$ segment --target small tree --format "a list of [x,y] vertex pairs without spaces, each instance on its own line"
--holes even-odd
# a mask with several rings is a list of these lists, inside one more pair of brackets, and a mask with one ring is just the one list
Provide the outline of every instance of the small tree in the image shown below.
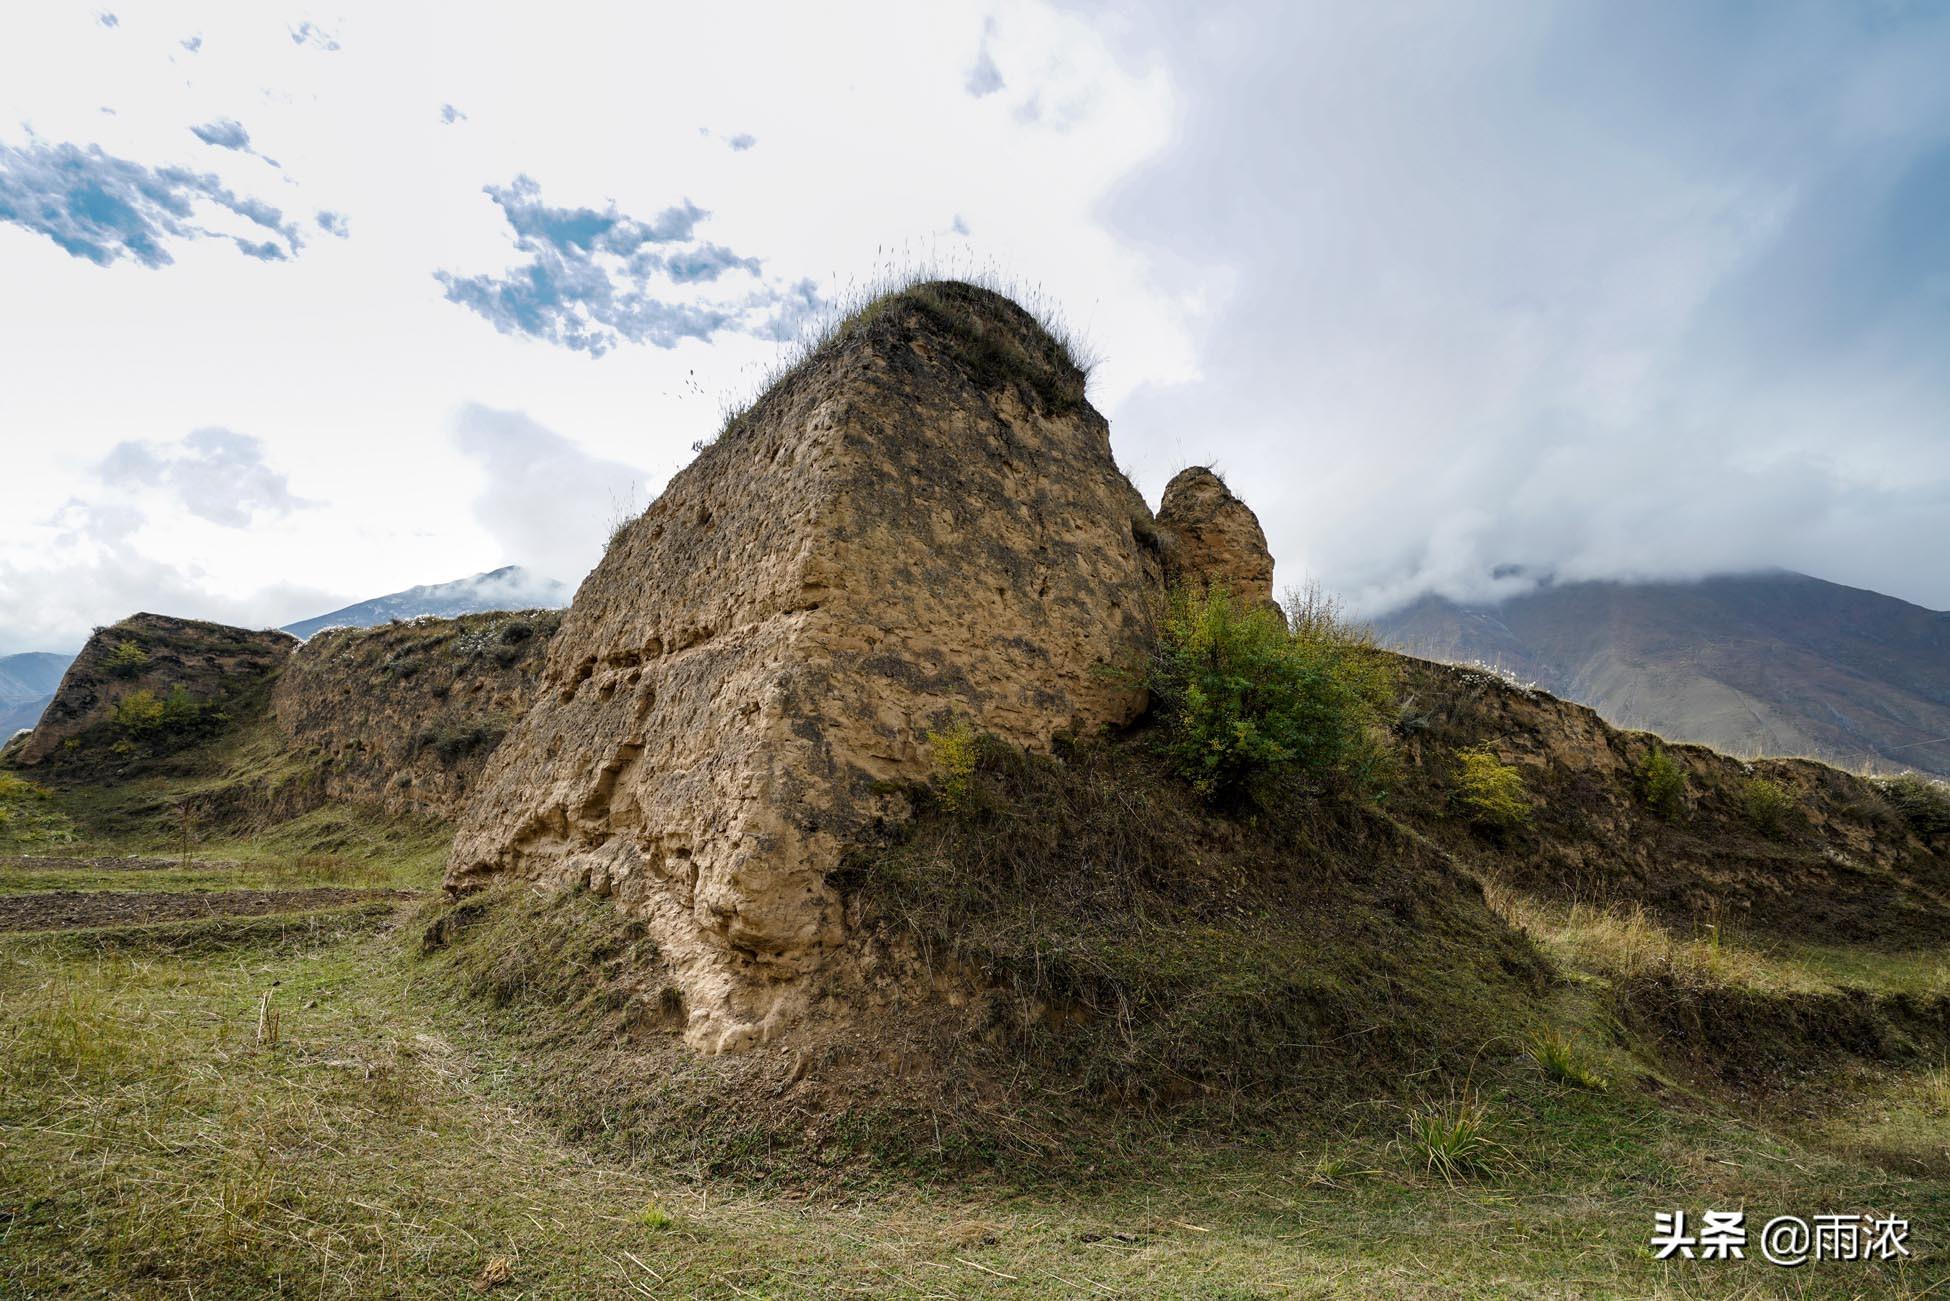
[[1739,801],[1743,815],[1749,823],[1764,835],[1775,836],[1784,831],[1795,808],[1793,796],[1781,783],[1765,777],[1755,776],[1745,780],[1740,788]]
[[1950,832],[1950,784],[1930,779],[1912,772],[1877,781],[1878,789],[1920,839],[1929,842]]
[[1661,746],[1655,743],[1640,765],[1638,774],[1642,796],[1649,807],[1660,816],[1669,819],[1677,818],[1684,810],[1687,784],[1683,767]]

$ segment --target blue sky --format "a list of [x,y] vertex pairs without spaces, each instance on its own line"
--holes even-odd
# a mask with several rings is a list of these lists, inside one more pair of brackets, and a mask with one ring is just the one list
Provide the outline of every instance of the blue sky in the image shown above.
[[1105,360],[1092,383],[1121,461],[1151,496],[1184,464],[1215,462],[1260,510],[1285,584],[1314,574],[1369,610],[1431,588],[1476,598],[1521,586],[1500,565],[1573,577],[1683,576],[1776,564],[1950,608],[1950,207],[1950,9],[1919,5],[1564,4],[771,6],[734,14],[603,4],[527,7],[346,3],[324,10],[241,4],[23,8],[0,17],[0,346],[10,363],[0,394],[0,652],[72,646],[88,628],[142,607],[262,625],[515,561],[575,582],[619,513],[645,502],[830,303],[887,271],[926,262],[999,271],[1061,306]]

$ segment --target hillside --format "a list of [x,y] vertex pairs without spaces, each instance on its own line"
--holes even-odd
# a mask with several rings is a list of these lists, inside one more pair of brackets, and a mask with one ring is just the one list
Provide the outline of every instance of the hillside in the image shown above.
[[1549,585],[1494,607],[1463,606],[1432,595],[1374,621],[1385,643],[1427,658],[1492,666],[1568,699],[1589,705],[1617,725],[1707,744],[1734,755],[1809,755],[1846,767],[1950,773],[1950,616],[1877,594],[1791,573],[1776,572],[1679,583],[1581,583]]
[[392,621],[428,616],[448,618],[471,613],[556,608],[567,605],[571,592],[565,584],[513,565],[453,581],[419,586],[367,600],[284,626],[283,631],[304,640],[325,629],[340,627],[368,627]]

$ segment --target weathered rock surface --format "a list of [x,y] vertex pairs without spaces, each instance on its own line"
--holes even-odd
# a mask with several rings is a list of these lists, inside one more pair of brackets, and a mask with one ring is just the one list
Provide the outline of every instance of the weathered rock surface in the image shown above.
[[314,786],[320,798],[347,801],[392,812],[455,818],[491,752],[533,699],[546,648],[560,623],[561,611],[537,610],[412,620],[366,628],[336,628],[318,634],[294,652],[271,694],[270,711],[294,754],[318,771]]
[[1178,473],[1166,486],[1155,522],[1167,539],[1166,564],[1169,581],[1194,588],[1221,587],[1245,604],[1278,606],[1273,597],[1273,561],[1256,515],[1207,467],[1193,466]]
[[816,971],[844,936],[840,907],[827,878],[850,840],[899,806],[892,785],[930,772],[929,732],[964,721],[1021,745],[1045,748],[1058,730],[1126,722],[1143,705],[1127,674],[1143,657],[1163,580],[1148,509],[1112,461],[1106,422],[1083,399],[1083,376],[1026,313],[1000,296],[959,284],[934,284],[881,302],[788,375],[671,482],[661,498],[619,536],[579,592],[548,652],[543,693],[489,762],[462,819],[447,880],[461,890],[506,873],[563,885],[585,883],[645,920],[686,1002],[687,1040],[711,1052],[747,1047],[790,1024]]
[[[140,612],[112,626],[96,630],[66,672],[55,695],[17,757],[22,764],[99,762],[118,743],[144,748],[170,745],[203,735],[215,721],[255,700],[261,709],[262,693],[299,643],[285,632],[252,630]],[[173,695],[176,702],[166,717],[143,708],[169,704]],[[119,711],[125,721],[118,724],[118,708],[132,697],[137,700]]]

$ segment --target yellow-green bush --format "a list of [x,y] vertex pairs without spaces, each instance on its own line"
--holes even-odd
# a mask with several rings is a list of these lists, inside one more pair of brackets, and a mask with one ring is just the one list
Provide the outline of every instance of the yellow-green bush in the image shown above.
[[1480,825],[1499,829],[1520,826],[1528,822],[1532,812],[1526,787],[1520,771],[1513,765],[1503,763],[1486,743],[1456,751],[1457,765],[1455,799],[1470,819]]
[[136,642],[126,639],[119,642],[108,652],[103,661],[108,672],[119,677],[132,677],[139,673],[147,666],[149,659],[148,653]]
[[932,759],[936,787],[945,805],[955,811],[966,811],[971,795],[971,782],[978,763],[978,735],[966,721],[958,721],[947,728],[926,733]]
[[165,702],[149,689],[145,688],[130,692],[114,703],[113,720],[119,726],[131,732],[143,732],[151,730],[162,724],[166,713]]

